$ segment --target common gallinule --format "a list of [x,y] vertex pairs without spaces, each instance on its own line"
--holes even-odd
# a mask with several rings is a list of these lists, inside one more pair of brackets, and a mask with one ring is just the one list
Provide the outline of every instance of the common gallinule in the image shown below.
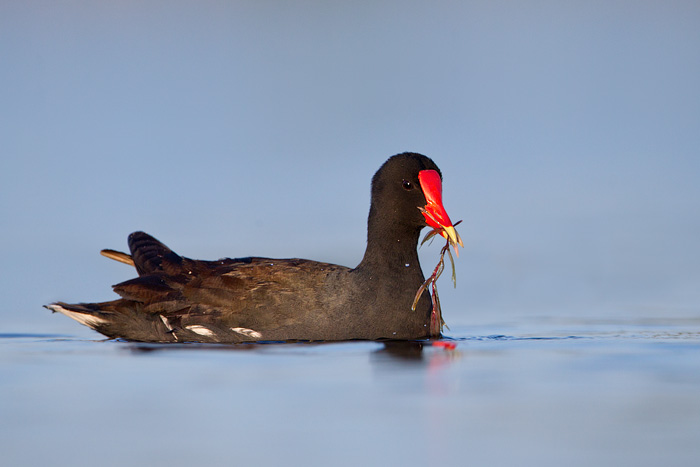
[[139,277],[114,285],[113,290],[122,297],[110,302],[70,304],[57,302],[47,306],[111,338],[151,342],[192,342],[233,343],[253,341],[335,340],[358,339],[413,339],[439,336],[440,330],[430,326],[432,304],[429,296],[425,293],[412,311],[414,296],[425,280],[416,254],[420,230],[427,225],[438,231],[455,248],[462,243],[443,206],[441,198],[442,184],[439,168],[430,158],[416,153],[404,153],[389,158],[373,176],[366,251],[360,264],[354,268],[303,259],[273,259],[260,257],[228,258],[215,261],[192,260],[178,255],[165,245],[146,233],[136,232],[129,236],[128,242],[131,255],[111,250],[103,250],[103,255],[135,266]]

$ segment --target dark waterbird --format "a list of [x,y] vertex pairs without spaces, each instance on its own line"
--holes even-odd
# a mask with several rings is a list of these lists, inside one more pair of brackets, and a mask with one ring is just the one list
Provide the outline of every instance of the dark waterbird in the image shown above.
[[414,339],[440,336],[440,327],[431,326],[432,303],[429,296],[423,294],[412,311],[414,296],[425,280],[418,260],[417,247],[420,231],[425,226],[431,226],[456,249],[462,242],[442,204],[442,176],[436,164],[428,157],[411,152],[390,157],[373,176],[366,251],[360,264],[354,268],[303,259],[273,259],[260,257],[228,258],[215,261],[194,260],[178,255],[161,242],[143,232],[132,233],[128,240],[130,255],[112,250],[102,250],[105,256],[135,266],[139,277],[114,285],[113,290],[122,297],[110,302],[70,304],[59,302],[47,306],[109,337],[146,342],[193,342],[232,343],[258,341],[377,339]]

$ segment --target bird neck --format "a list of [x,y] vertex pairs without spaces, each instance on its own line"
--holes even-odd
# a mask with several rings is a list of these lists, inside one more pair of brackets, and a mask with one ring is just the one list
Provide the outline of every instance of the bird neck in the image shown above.
[[387,221],[371,212],[368,223],[367,248],[358,269],[395,274],[399,271],[418,271],[422,274],[418,258],[417,247],[420,231],[420,227],[409,226]]

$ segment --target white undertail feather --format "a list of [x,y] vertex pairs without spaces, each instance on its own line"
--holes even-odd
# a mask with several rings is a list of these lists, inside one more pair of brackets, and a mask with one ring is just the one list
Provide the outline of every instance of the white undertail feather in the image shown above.
[[59,305],[55,304],[51,304],[46,307],[54,312],[58,312],[67,316],[71,318],[84,325],[94,329],[99,325],[107,323],[107,321],[103,319],[93,315],[82,313],[77,312],[69,310]]

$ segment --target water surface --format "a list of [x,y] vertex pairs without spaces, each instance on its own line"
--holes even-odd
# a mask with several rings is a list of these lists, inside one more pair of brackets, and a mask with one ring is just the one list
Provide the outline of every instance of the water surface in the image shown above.
[[358,342],[221,346],[189,344],[177,345],[139,344],[64,335],[28,334],[0,334],[0,417],[2,421],[1,449],[4,465],[192,465],[270,465],[366,465],[371,464],[476,465],[695,465],[700,455],[700,320],[594,321],[552,319],[454,328],[447,333],[456,350],[431,346],[428,342],[398,343]]

